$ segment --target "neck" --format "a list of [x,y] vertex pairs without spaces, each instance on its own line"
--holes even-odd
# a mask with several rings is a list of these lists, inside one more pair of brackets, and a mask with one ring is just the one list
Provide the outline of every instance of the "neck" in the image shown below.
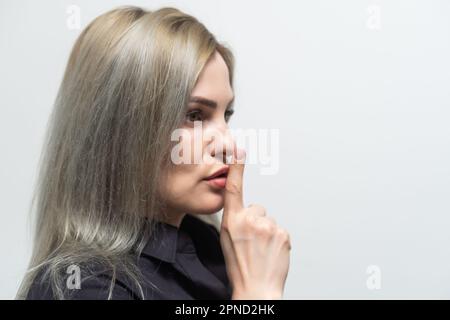
[[183,219],[186,214],[184,213],[175,213],[171,212],[173,213],[168,213],[163,220],[163,222],[176,227],[177,228],[179,228]]

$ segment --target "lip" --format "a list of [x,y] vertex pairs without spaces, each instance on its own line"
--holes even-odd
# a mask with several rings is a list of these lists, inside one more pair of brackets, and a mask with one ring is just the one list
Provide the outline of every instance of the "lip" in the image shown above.
[[[224,166],[206,178],[204,179],[206,180],[210,180],[214,179],[216,180],[222,178],[222,179],[226,179],[227,173],[228,175],[229,168],[228,166]],[[219,177],[220,175],[220,178],[216,178]]]
[[215,188],[221,189],[225,188],[226,184],[227,176],[229,170],[229,166],[224,166],[208,177],[204,179],[209,185]]
[[210,179],[204,181],[209,184],[211,186],[215,188],[221,189],[225,188],[226,184],[227,177],[220,177],[216,178]]

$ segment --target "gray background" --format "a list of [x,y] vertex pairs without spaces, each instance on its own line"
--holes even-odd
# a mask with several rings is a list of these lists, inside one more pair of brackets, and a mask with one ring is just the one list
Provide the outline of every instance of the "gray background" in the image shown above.
[[[236,112],[231,127],[278,129],[280,133],[279,170],[275,175],[260,175],[260,165],[248,165],[245,174],[245,204],[260,203],[291,233],[293,249],[285,296],[292,299],[331,298],[345,299],[450,298],[450,18],[450,1],[374,0],[334,1],[205,1],[23,1],[1,0],[0,5],[0,86],[1,90],[0,145],[0,298],[13,298],[28,261],[31,245],[27,213],[45,126],[72,46],[79,33],[94,17],[118,5],[135,4],[151,9],[171,5],[196,16],[221,40],[232,46],[237,59],[236,82]],[[69,5],[79,6],[81,15],[81,29],[67,28]],[[367,268],[374,264],[380,272],[381,287],[375,290],[367,286]]]

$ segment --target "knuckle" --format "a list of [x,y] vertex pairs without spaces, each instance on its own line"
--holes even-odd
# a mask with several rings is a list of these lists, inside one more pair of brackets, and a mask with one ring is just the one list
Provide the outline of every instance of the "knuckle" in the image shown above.
[[271,235],[275,234],[276,230],[277,230],[277,226],[275,222],[271,220],[269,220],[268,225],[269,230],[270,234],[273,234]]
[[270,223],[274,225],[274,226],[278,228],[276,221],[273,217],[268,216],[266,217],[270,222]]
[[276,226],[269,220],[260,218],[261,221],[257,224],[257,230],[260,235],[266,236],[270,236],[274,234]]
[[244,222],[246,226],[254,226],[255,224],[255,217],[254,215],[250,213],[246,213],[244,217]]
[[255,229],[256,229],[257,225],[256,217],[252,214],[246,213],[243,217],[243,218],[241,222],[241,228],[240,226],[241,231],[247,234],[251,234],[254,233]]
[[291,249],[291,244],[290,235],[285,229],[279,228],[278,233],[281,243],[282,243],[287,246],[290,251]]
[[285,237],[287,233],[287,231],[281,227],[278,227],[277,230],[277,235],[281,237]]
[[286,230],[282,228],[278,228],[277,233],[280,239],[284,242],[289,242],[289,234]]
[[276,232],[278,237],[282,243],[288,243],[290,242],[290,238],[289,233],[286,229],[279,227],[278,227]]

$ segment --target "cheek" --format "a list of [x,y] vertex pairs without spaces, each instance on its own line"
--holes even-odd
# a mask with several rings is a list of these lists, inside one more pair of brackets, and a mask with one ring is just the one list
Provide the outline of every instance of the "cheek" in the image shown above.
[[[168,205],[178,211],[194,214],[207,214],[214,213],[223,208],[223,191],[219,190],[214,190],[203,180],[205,173],[205,165],[207,166],[204,157],[207,153],[208,149],[205,131],[199,129],[195,130],[187,129],[181,136],[182,139],[178,145],[175,154],[180,155],[183,161],[176,164],[172,163],[172,169],[166,180],[164,193]],[[191,160],[188,164],[184,161],[188,161]]]
[[203,153],[205,149],[204,141],[203,130],[199,129],[193,130],[185,130],[182,136],[182,141],[180,147],[180,153],[183,159],[183,163],[194,164],[200,164],[203,157]]
[[168,176],[165,183],[164,182],[165,193],[168,198],[176,199],[182,197],[191,190],[195,188],[197,183],[198,178],[196,176],[194,170],[188,168],[193,166],[191,165],[181,165],[176,165],[172,171]]
[[217,131],[213,128],[202,125],[201,127],[190,129],[184,129],[180,138],[181,140],[172,151],[172,162],[177,165],[182,164],[211,165],[209,155],[214,149],[216,144],[211,141],[215,141],[217,136]]
[[213,190],[206,182],[201,180],[201,176],[197,172],[198,166],[194,165],[179,165],[177,169],[170,174],[165,185],[165,197],[168,205],[173,208],[179,211],[188,212],[192,214],[208,214],[218,212],[223,206],[223,192],[219,190]]

